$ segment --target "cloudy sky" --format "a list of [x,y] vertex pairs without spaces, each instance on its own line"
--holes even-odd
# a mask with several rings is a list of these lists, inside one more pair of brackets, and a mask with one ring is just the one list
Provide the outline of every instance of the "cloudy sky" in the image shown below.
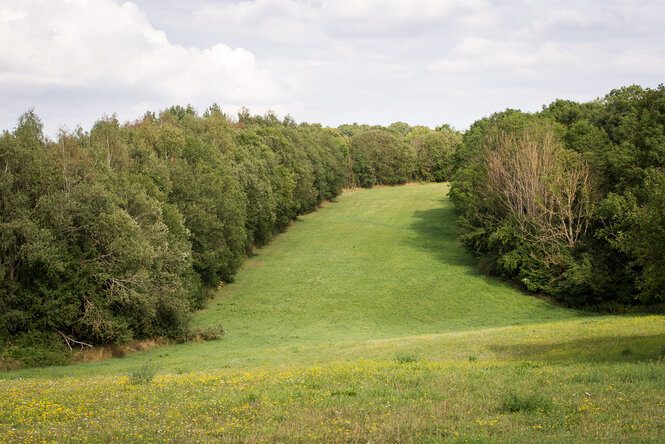
[[201,112],[214,102],[231,114],[244,105],[256,114],[271,109],[281,115],[290,114],[298,121],[319,122],[333,127],[346,122],[385,124],[397,121],[435,126],[446,122],[462,130],[479,118],[507,108],[535,111],[558,97],[582,101],[602,96],[614,88],[631,84],[653,87],[665,81],[665,3],[661,0],[334,0],[133,0],[0,0],[0,129],[13,129],[20,114],[33,106],[52,136],[59,127],[88,129],[101,115],[116,113],[121,121],[138,119],[147,110],[157,111],[174,104],[191,104]]

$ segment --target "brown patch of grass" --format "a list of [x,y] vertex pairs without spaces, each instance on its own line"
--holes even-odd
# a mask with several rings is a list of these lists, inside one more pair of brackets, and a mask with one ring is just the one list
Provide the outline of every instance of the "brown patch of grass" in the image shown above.
[[[113,358],[122,357],[132,353],[150,350],[174,343],[166,338],[159,337],[157,338],[132,341],[130,344],[122,345],[99,346],[91,348],[84,348],[75,352],[72,363],[91,363]],[[204,328],[194,328],[187,340],[189,342],[200,342],[220,339],[225,332],[224,328],[220,325],[215,325]],[[0,359],[0,370],[3,369],[3,361]],[[7,368],[11,371],[20,368],[20,363],[18,368]]]
[[263,260],[253,261],[250,260],[245,263],[245,266],[249,267],[260,266],[265,264],[265,262]]
[[19,361],[13,359],[5,358],[0,358],[0,371],[8,371],[17,370],[21,368],[21,365]]
[[131,342],[130,344],[124,345],[98,346],[99,347],[81,349],[75,353],[73,360],[76,363],[85,363],[96,362],[116,357],[122,357],[128,354],[160,347],[168,343],[167,339],[161,338],[154,338],[156,339],[136,340]]

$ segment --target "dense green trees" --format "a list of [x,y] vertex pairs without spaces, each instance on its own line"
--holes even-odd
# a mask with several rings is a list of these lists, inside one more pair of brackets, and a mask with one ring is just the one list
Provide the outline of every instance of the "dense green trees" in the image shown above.
[[460,133],[446,124],[434,130],[421,126],[412,127],[402,122],[396,122],[387,127],[360,125],[343,125],[338,128],[339,133],[347,138],[349,147],[347,165],[347,186],[371,187],[375,185],[390,185],[401,184],[411,181],[431,181],[440,182],[450,180],[454,169],[454,154],[461,144],[462,137]]
[[454,165],[453,158],[455,153],[460,147],[462,140],[462,135],[447,125],[443,125],[432,132],[429,128],[421,127],[415,127],[408,137],[411,144],[415,150],[416,158],[416,176],[419,180],[437,182],[441,182],[450,180],[454,171]]
[[633,260],[632,264],[639,272],[637,276],[637,287],[640,291],[639,297],[648,302],[655,300],[665,301],[665,171],[654,169],[648,173],[644,181],[645,195],[643,202],[638,202],[636,198],[630,199],[629,210],[622,215],[625,229],[617,233],[616,245],[623,252],[629,255]]
[[575,306],[627,304],[665,299],[661,269],[665,267],[663,248],[665,237],[660,227],[663,220],[663,173],[665,166],[665,89],[661,86],[653,90],[633,86],[613,91],[601,100],[583,104],[559,100],[546,107],[540,113],[530,114],[510,110],[476,121],[463,136],[463,146],[454,154],[458,169],[454,179],[451,196],[460,215],[463,242],[489,270],[520,281],[530,290],[544,292]]
[[[249,247],[266,243],[275,233],[285,228],[294,217],[339,194],[346,180],[345,171],[346,154],[345,141],[337,132],[314,125],[297,125],[289,118],[279,121],[272,113],[260,118],[243,111],[238,122],[232,121],[215,105],[200,116],[191,108],[174,107],[157,115],[150,113],[132,124],[120,125],[115,117],[103,117],[89,131],[61,132],[55,142],[43,137],[41,120],[31,111],[21,116],[14,132],[5,131],[0,138],[0,337],[5,342],[4,355],[22,358],[25,364],[61,361],[62,353],[48,355],[49,346],[65,337],[96,345],[125,343],[129,340],[161,336],[183,341],[189,334],[190,313],[203,304],[209,290],[223,281],[231,281]],[[24,351],[28,349],[35,351],[29,360]]]
[[365,187],[370,187],[374,185],[392,185],[406,182],[412,179],[414,174],[415,154],[412,148],[401,138],[388,131],[375,129],[354,134],[350,142],[350,153],[354,160],[353,171],[358,180],[358,185]]
[[278,118],[272,113],[257,117],[242,109],[235,121],[214,105],[199,116],[193,108],[177,106],[122,126],[114,116],[101,118],[90,130],[61,131],[55,141],[44,137],[40,120],[31,110],[20,117],[15,130],[0,135],[0,339],[9,358],[19,346],[34,347],[36,354],[24,363],[59,362],[63,354],[40,353],[35,344],[52,344],[66,337],[93,344],[115,344],[158,335],[180,341],[188,338],[190,313],[203,304],[211,288],[232,280],[249,249],[265,244],[295,218],[340,193],[343,187],[401,184],[410,181],[445,181],[454,177],[450,195],[459,213],[462,241],[488,270],[520,282],[530,290],[545,293],[574,306],[622,306],[665,301],[665,137],[665,88],[645,89],[634,86],[615,90],[602,99],[582,104],[559,99],[535,114],[508,110],[477,121],[463,135],[445,125],[433,130],[400,122],[385,127],[352,124],[333,129]]
[[[99,122],[90,133],[61,134],[57,143],[45,141],[39,121],[31,112],[22,117],[16,130],[3,135],[2,157],[6,167],[4,171],[2,221],[3,252],[1,256],[0,305],[0,336],[59,332],[94,344],[122,342],[137,338],[161,335],[179,339],[186,333],[188,325],[191,272],[191,254],[189,240],[181,217],[174,208],[150,195],[142,185],[142,177],[129,169],[130,158],[119,127],[113,118]],[[33,178],[27,181],[15,180],[27,173]],[[19,157],[21,165],[10,163]]]

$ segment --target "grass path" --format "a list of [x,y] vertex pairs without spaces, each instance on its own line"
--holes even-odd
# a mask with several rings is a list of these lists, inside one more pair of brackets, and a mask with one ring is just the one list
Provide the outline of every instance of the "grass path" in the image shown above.
[[457,331],[538,322],[576,317],[579,313],[554,307],[538,299],[529,297],[502,282],[479,275],[466,252],[455,243],[457,236],[451,202],[446,198],[447,186],[440,184],[354,191],[345,193],[338,201],[300,219],[284,234],[249,260],[233,284],[221,291],[217,300],[196,319],[199,325],[211,324],[221,319],[229,333],[226,342],[229,347],[239,348],[331,342]]

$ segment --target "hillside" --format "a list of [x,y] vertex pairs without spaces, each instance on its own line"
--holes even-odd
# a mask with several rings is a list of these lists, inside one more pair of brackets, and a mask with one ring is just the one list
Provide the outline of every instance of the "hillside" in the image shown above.
[[455,243],[457,235],[452,207],[446,196],[447,186],[442,184],[425,185],[352,191],[318,211],[301,218],[281,237],[248,260],[234,283],[221,290],[209,308],[198,315],[197,325],[208,325],[221,320],[229,334],[224,338],[225,347],[238,348],[293,345],[387,338],[401,336],[450,332],[574,318],[583,313],[557,308],[497,280],[480,275],[475,269],[469,255]]
[[431,184],[349,191],[315,212],[299,217],[288,230],[247,260],[233,282],[219,289],[216,298],[195,316],[195,324],[202,327],[222,323],[227,332],[221,340],[168,346],[90,364],[0,373],[0,441],[65,440],[100,440],[345,441],[533,440],[655,440],[665,433],[662,387],[665,382],[665,318],[661,316],[599,316],[557,307],[501,281],[479,274],[468,254],[457,243],[452,207],[446,196],[447,185]]
[[[496,279],[478,273],[469,255],[455,243],[457,235],[452,207],[446,196],[447,184],[424,185],[351,191],[317,211],[298,218],[287,231],[247,260],[233,283],[220,289],[208,308],[197,313],[194,324],[203,327],[221,323],[227,332],[221,341],[174,346],[127,358],[131,360],[152,359],[162,368],[211,369],[225,361],[229,353],[254,351],[259,356],[262,349],[367,340],[483,329],[577,318],[583,313],[556,307]],[[101,371],[121,365],[122,361],[111,361],[93,365],[84,372]],[[190,366],[189,361],[202,362]]]

